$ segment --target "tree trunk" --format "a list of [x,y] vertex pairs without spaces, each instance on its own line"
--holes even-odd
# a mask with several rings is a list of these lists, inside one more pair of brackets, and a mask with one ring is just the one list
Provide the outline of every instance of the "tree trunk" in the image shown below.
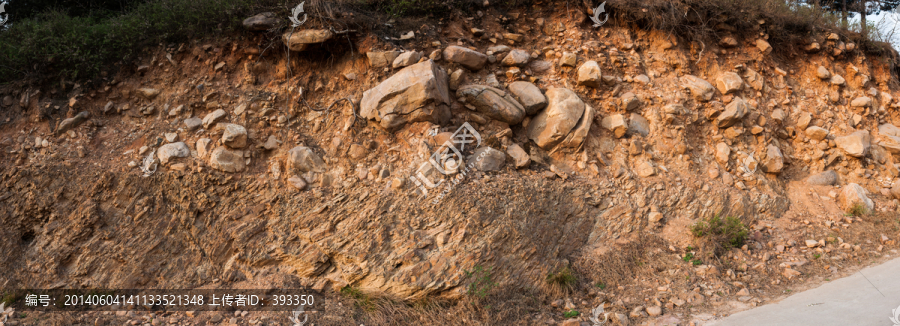
[[844,28],[846,29],[848,25],[848,21],[847,4],[847,0],[841,0],[842,6],[842,11],[841,9],[842,17],[842,23]]
[[865,0],[861,0],[859,6],[860,4],[860,9],[859,11],[861,16],[860,21],[861,28],[861,32],[864,38],[868,39],[866,20],[867,5],[867,1]]

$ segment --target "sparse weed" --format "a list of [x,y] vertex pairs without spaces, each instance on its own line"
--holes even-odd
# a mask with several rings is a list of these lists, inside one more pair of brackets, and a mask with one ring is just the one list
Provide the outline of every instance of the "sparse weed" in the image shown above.
[[466,277],[472,279],[468,286],[467,294],[476,296],[482,298],[486,297],[497,284],[497,283],[492,280],[492,272],[490,267],[486,269],[479,265],[477,265],[470,271],[464,271]]
[[345,295],[355,300],[357,305],[363,309],[367,311],[372,311],[376,308],[374,302],[370,296],[363,292],[359,289],[348,285],[341,289],[340,292]]
[[567,310],[569,311],[564,312],[563,316],[568,319],[570,318],[574,318],[578,316],[579,316],[580,313],[578,311],[574,310]]

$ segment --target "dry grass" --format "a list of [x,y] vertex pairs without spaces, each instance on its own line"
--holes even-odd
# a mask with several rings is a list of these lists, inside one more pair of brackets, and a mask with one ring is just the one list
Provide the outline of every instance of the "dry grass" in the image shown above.
[[633,284],[644,268],[646,262],[650,261],[651,252],[647,251],[651,248],[658,248],[663,245],[663,241],[655,235],[646,234],[637,238],[638,240],[625,244],[613,245],[602,254],[584,253],[575,258],[573,266],[576,270],[580,271],[582,276],[594,286],[611,287],[628,284]]
[[[813,7],[797,5],[793,2],[782,0],[647,0],[640,1],[619,0],[610,0],[606,5],[611,16],[610,21],[622,25],[635,26],[640,28],[661,30],[693,42],[715,42],[729,33],[739,37],[756,38],[759,32],[767,33],[776,51],[793,51],[799,43],[805,43],[810,36],[824,36],[824,32],[834,31],[863,43],[863,35],[844,31],[839,26],[840,17]],[[758,20],[764,20],[765,24],[759,29]],[[728,32],[729,27],[734,32]]]
[[497,325],[521,325],[530,323],[531,314],[540,310],[545,307],[549,297],[535,289],[523,288],[511,286],[503,286],[497,288],[490,294],[484,297],[468,296],[460,300],[423,300],[411,302],[406,302],[386,297],[370,297],[366,300],[371,303],[371,309],[357,308],[354,320],[358,323],[368,325],[463,325],[468,326]]

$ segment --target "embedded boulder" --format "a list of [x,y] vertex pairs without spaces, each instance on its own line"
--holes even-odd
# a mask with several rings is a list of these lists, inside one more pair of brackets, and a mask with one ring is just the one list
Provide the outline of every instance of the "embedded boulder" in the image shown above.
[[865,157],[868,152],[871,145],[871,138],[868,131],[857,131],[849,135],[835,138],[836,145],[848,155],[859,158]]
[[308,30],[303,30],[285,33],[283,37],[285,43],[291,51],[299,52],[307,49],[310,45],[322,43],[330,39],[335,35],[332,31],[324,29],[306,29]]
[[719,128],[728,128],[741,121],[741,120],[750,110],[748,104],[740,97],[736,98],[730,103],[726,107],[725,111],[720,114],[717,118],[716,123]]
[[157,150],[156,154],[162,165],[168,165],[170,161],[174,158],[181,158],[186,157],[190,155],[190,150],[187,145],[183,142],[176,142],[163,145]]
[[244,20],[242,24],[245,29],[256,32],[259,31],[265,31],[274,28],[279,22],[279,20],[273,12],[265,12],[250,17]]
[[532,83],[525,81],[516,81],[508,85],[508,90],[518,101],[524,108],[527,115],[533,115],[537,113],[542,109],[546,107],[548,103],[547,99],[538,87]]
[[768,145],[761,159],[761,163],[760,167],[764,172],[769,173],[780,173],[784,166],[784,158],[782,153],[779,148],[773,145]]
[[446,48],[443,52],[443,58],[448,61],[457,63],[471,70],[477,71],[483,68],[488,59],[486,55],[477,51],[454,45]]
[[288,155],[286,159],[285,166],[287,170],[292,173],[301,172],[301,173],[310,172],[326,172],[327,167],[323,160],[308,147],[301,146],[297,146],[288,151]]
[[696,76],[690,75],[686,75],[681,77],[680,81],[683,87],[689,89],[694,98],[698,100],[703,102],[707,102],[711,100],[715,93],[715,89],[712,84],[703,79]]
[[245,167],[245,161],[243,155],[243,151],[229,149],[225,147],[218,147],[210,153],[209,165],[214,169],[226,172],[234,173],[243,171]]
[[551,88],[546,93],[549,103],[547,108],[542,111],[529,123],[527,133],[529,138],[535,141],[541,148],[549,150],[555,147],[570,147],[580,145],[589,130],[594,114],[593,109],[587,105],[571,90],[563,88]]
[[594,88],[600,87],[602,77],[600,67],[596,61],[587,61],[580,66],[577,71],[577,83],[584,86]]
[[428,60],[406,67],[377,86],[364,92],[360,105],[360,113],[364,118],[378,121],[380,126],[388,130],[394,130],[409,122],[429,121],[439,124],[445,123],[450,117],[449,105],[450,99],[447,74],[443,69],[432,61]]
[[811,185],[827,185],[829,186],[837,184],[838,180],[838,176],[836,172],[832,170],[828,170],[823,172],[809,176],[805,182]]
[[481,85],[468,85],[460,88],[457,92],[457,96],[465,99],[467,103],[473,105],[478,112],[483,113],[493,119],[501,121],[511,125],[515,125],[521,123],[526,114],[525,108],[509,94],[502,90],[493,87]]
[[[858,184],[852,182],[843,188],[838,197],[838,203],[842,210],[849,213],[851,212],[856,213],[865,213],[872,212],[874,208],[874,203],[866,194],[866,190]],[[857,211],[861,208],[862,212]]]

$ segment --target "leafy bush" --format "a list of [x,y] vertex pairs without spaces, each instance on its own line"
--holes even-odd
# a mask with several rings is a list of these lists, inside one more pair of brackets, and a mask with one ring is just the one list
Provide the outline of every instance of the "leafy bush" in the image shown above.
[[159,42],[185,40],[212,32],[220,32],[236,28],[244,15],[238,14],[248,12],[254,0],[148,0],[123,13],[114,16],[105,12],[91,16],[72,16],[62,10],[54,9],[37,14],[33,17],[10,22],[5,30],[0,31],[0,83],[30,76],[40,75],[52,71],[63,77],[72,79],[96,76],[103,66],[112,62],[133,57],[144,46]]
[[713,244],[717,252],[723,250],[727,251],[733,248],[742,246],[746,240],[748,235],[748,229],[740,219],[730,216],[723,219],[719,215],[715,215],[705,221],[701,219],[691,226],[691,231],[694,236],[700,238],[705,238]]
[[865,215],[869,213],[867,207],[860,203],[855,203],[848,209],[847,214],[848,214],[852,216],[861,216]]
[[551,273],[547,276],[547,280],[550,284],[559,286],[563,288],[572,288],[577,282],[577,277],[575,276],[573,270],[567,266],[557,272]]

